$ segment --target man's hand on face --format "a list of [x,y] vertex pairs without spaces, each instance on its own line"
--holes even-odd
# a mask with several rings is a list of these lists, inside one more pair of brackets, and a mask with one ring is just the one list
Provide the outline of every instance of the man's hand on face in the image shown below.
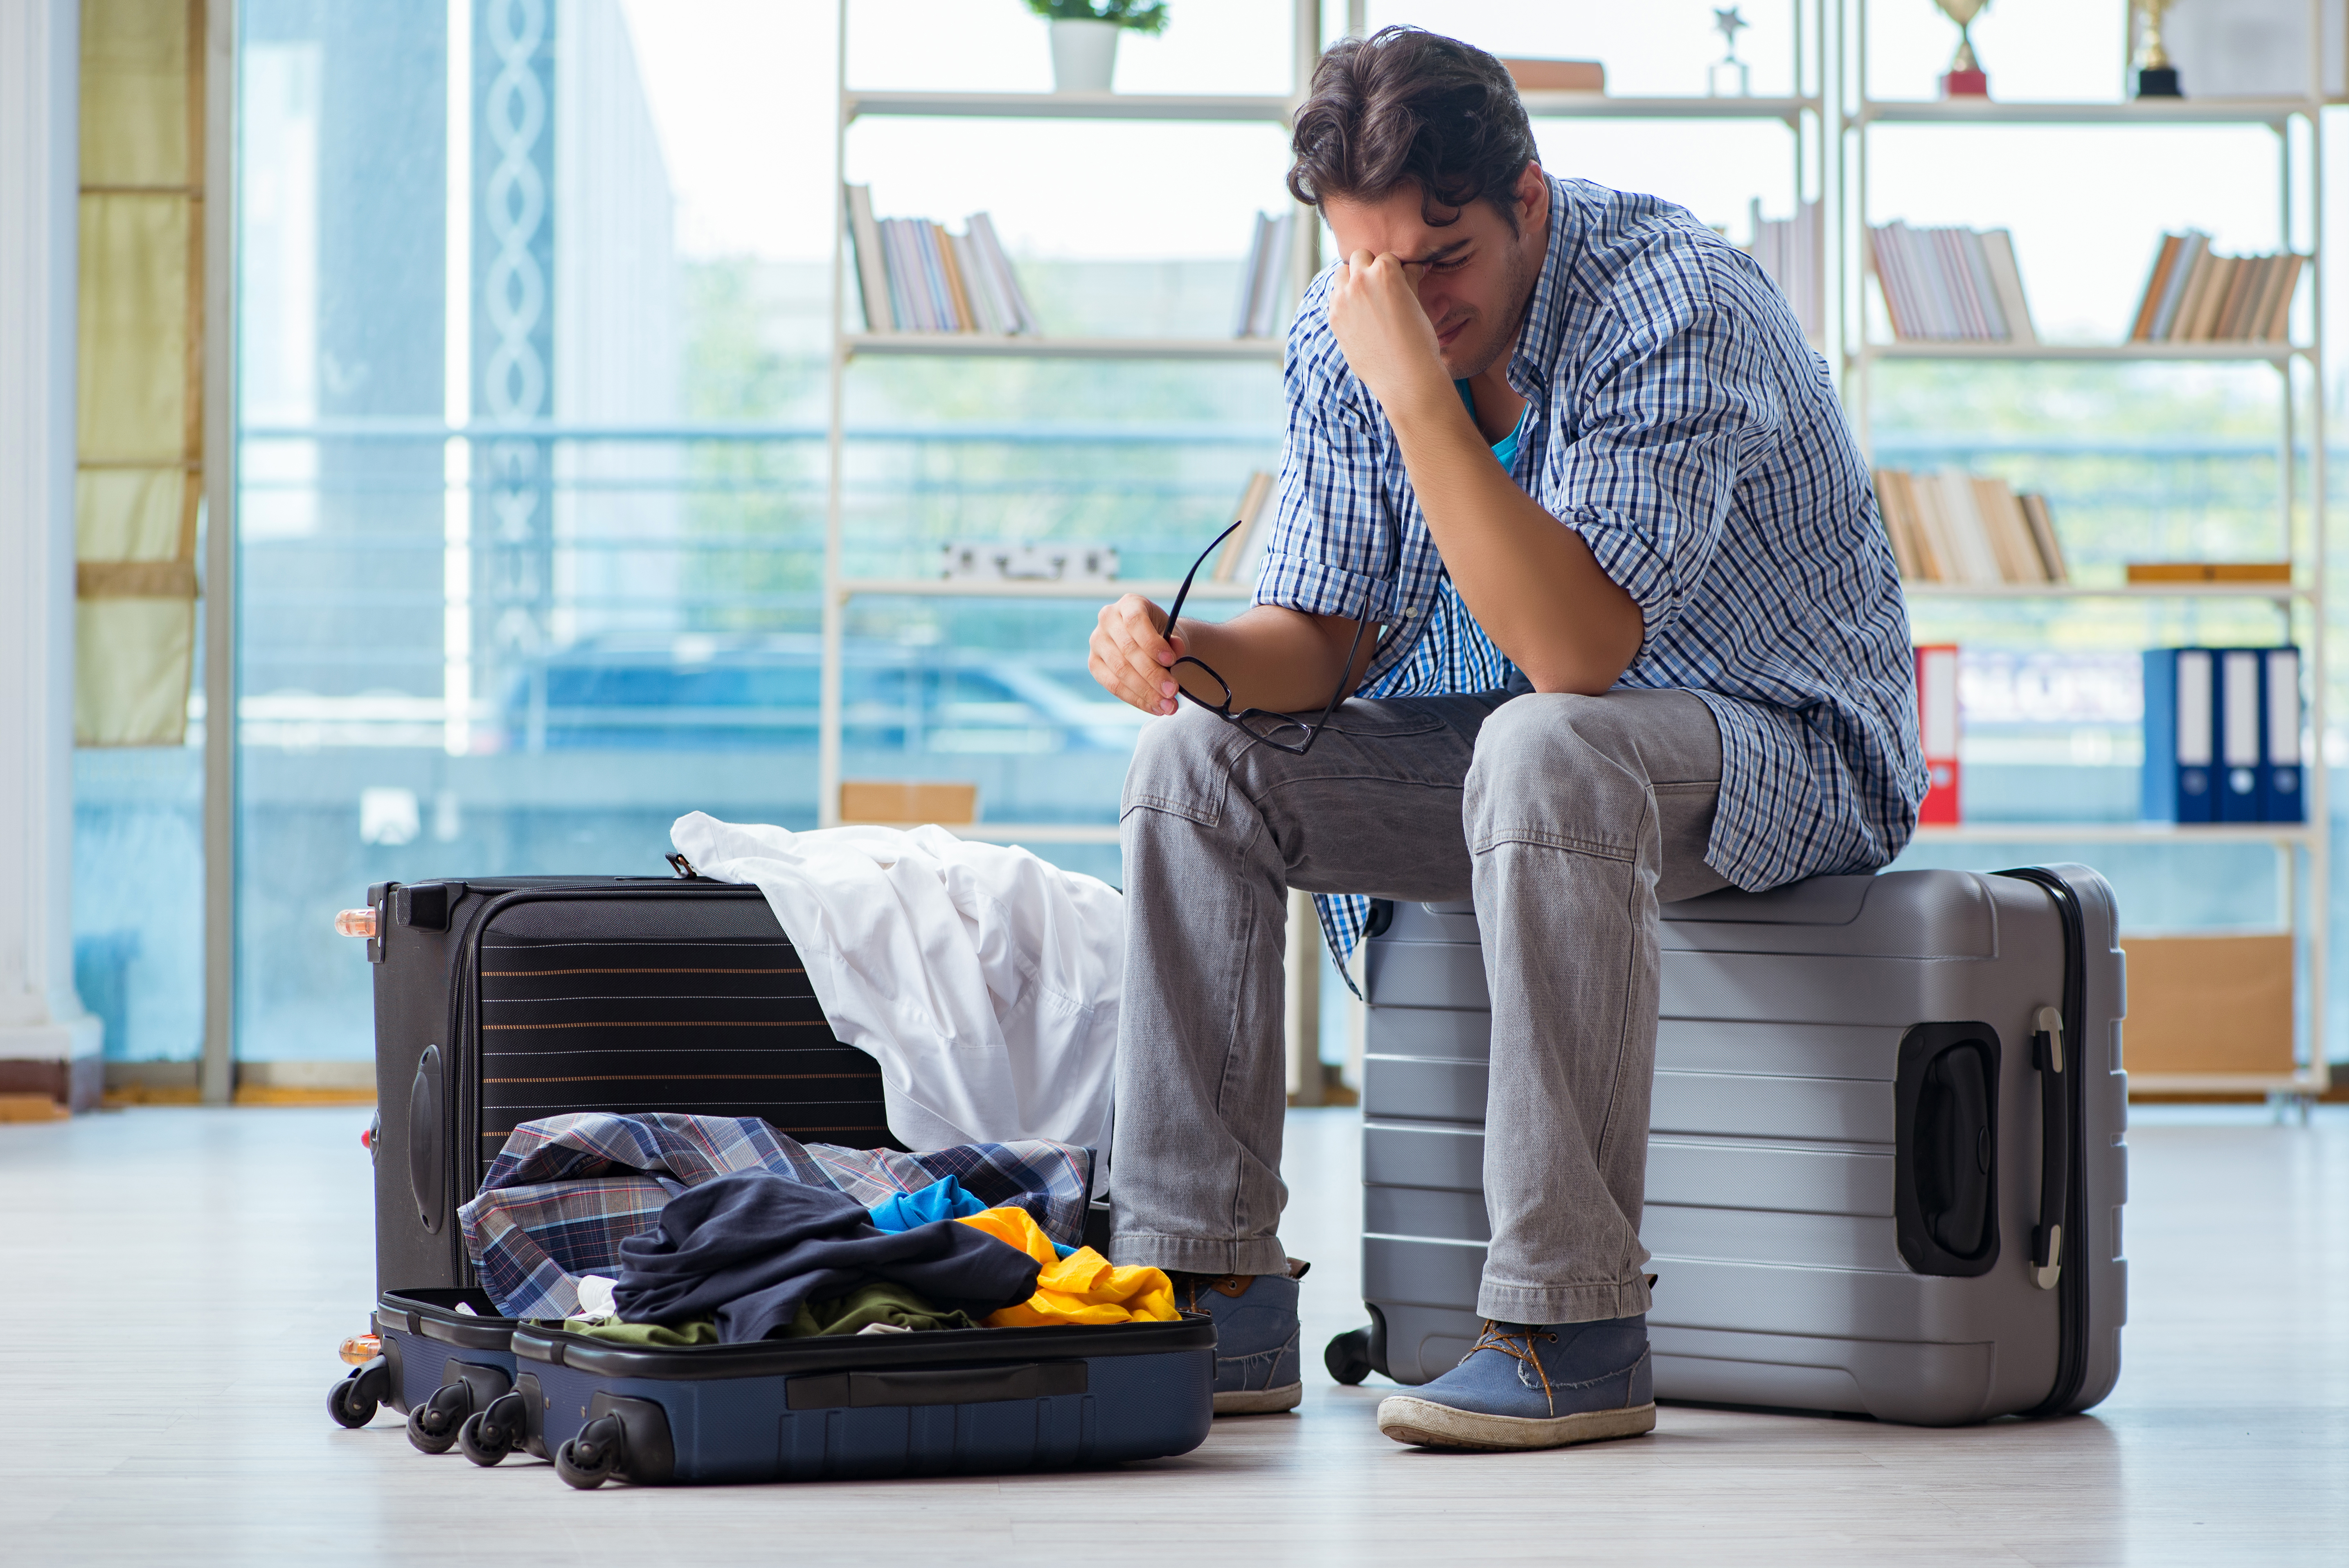
[[1164,611],[1139,594],[1126,594],[1101,610],[1090,642],[1089,670],[1099,684],[1119,699],[1154,717],[1173,715],[1177,709],[1176,684],[1170,666],[1189,651],[1185,637],[1162,635]]
[[1349,366],[1390,413],[1421,396],[1450,394],[1449,377],[1443,365],[1437,335],[1418,297],[1416,275],[1423,268],[1402,262],[1396,255],[1356,251],[1332,280],[1327,297],[1328,318]]

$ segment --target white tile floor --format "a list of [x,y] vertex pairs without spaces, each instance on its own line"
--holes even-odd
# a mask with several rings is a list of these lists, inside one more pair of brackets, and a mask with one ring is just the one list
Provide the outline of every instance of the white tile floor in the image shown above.
[[[362,1327],[372,1293],[365,1111],[144,1109],[47,1125],[0,1125],[0,1563],[720,1564],[738,1561],[959,1564],[994,1563],[1439,1562],[1584,1559],[1614,1563],[2349,1563],[2349,1110],[2327,1109],[2305,1130],[2226,1110],[2139,1113],[2127,1233],[2134,1296],[2118,1392],[2089,1418],[1948,1431],[1668,1407],[1652,1438],[1543,1455],[1440,1457],[1388,1444],[1371,1423],[1379,1387],[1337,1388],[1312,1361],[1300,1415],[1225,1421],[1194,1455],[1112,1472],[744,1489],[567,1491],[544,1465],[512,1460],[494,1471],[414,1453],[392,1415],[357,1433],[337,1430],[322,1409],[339,1338]],[[1317,1264],[1305,1293],[1309,1345],[1356,1323],[1357,1122],[1344,1110],[1290,1117],[1291,1250]]]

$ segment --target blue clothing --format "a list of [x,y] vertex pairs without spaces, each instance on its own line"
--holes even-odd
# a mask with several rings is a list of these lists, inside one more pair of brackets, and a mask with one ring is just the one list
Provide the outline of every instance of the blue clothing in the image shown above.
[[[926,1223],[976,1215],[986,1212],[988,1206],[963,1190],[954,1176],[947,1176],[930,1186],[913,1192],[899,1193],[869,1210],[870,1222],[884,1233],[901,1233]],[[1071,1256],[1077,1249],[1046,1234],[1060,1257]]]
[[921,1224],[978,1214],[985,1212],[986,1205],[964,1191],[956,1178],[949,1176],[916,1191],[897,1193],[869,1209],[870,1222],[876,1229],[890,1233],[901,1233]]
[[[1494,455],[1505,469],[1513,469],[1521,437],[1531,411],[1531,405],[1527,404],[1520,412],[1519,418],[1512,428],[1501,440],[1491,444]],[[1467,381],[1463,380],[1454,383],[1473,418],[1475,413],[1475,401]]]
[[[1826,370],[1782,296],[1754,263],[1676,205],[1580,181],[1552,179],[1548,250],[1506,376],[1528,404],[1509,471],[1535,500],[1585,539],[1601,568],[1639,603],[1646,636],[1620,686],[1687,689],[1705,702],[1721,728],[1723,778],[1705,861],[1735,885],[1755,891],[1821,872],[1873,871],[1908,842],[1925,787],[1906,609],[1868,479]],[[1469,617],[1433,543],[1383,411],[1348,367],[1327,322],[1328,273],[1311,286],[1288,334],[1284,371],[1289,414],[1276,522],[1253,598],[1316,614],[1361,614],[1365,598],[1387,629],[1359,696],[1391,696],[1503,689],[1518,673]],[[1341,961],[1360,937],[1367,900],[1323,899],[1324,929]]]

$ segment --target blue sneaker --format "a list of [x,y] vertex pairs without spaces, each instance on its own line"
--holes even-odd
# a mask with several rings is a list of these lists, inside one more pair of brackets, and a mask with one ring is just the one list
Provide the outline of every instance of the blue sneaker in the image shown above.
[[1280,1412],[1295,1408],[1302,1399],[1299,1284],[1310,1264],[1292,1259],[1288,1274],[1228,1275],[1174,1274],[1177,1304],[1183,1310],[1206,1313],[1214,1319],[1217,1336],[1214,1408],[1216,1415]]
[[1651,1366],[1643,1315],[1583,1323],[1536,1326],[1487,1322],[1474,1349],[1456,1367],[1408,1395],[1386,1398],[1379,1407],[1380,1431],[1399,1442],[1439,1448],[1484,1450],[1532,1449],[1644,1434],[1655,1427]]

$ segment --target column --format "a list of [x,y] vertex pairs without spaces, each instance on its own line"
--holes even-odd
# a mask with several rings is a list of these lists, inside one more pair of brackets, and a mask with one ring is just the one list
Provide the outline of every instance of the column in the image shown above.
[[71,906],[76,291],[78,148],[78,7],[75,0],[12,0],[0,6],[0,1094],[43,1093],[78,1110],[95,1107],[102,1088],[101,1024],[81,1007],[73,982]]

